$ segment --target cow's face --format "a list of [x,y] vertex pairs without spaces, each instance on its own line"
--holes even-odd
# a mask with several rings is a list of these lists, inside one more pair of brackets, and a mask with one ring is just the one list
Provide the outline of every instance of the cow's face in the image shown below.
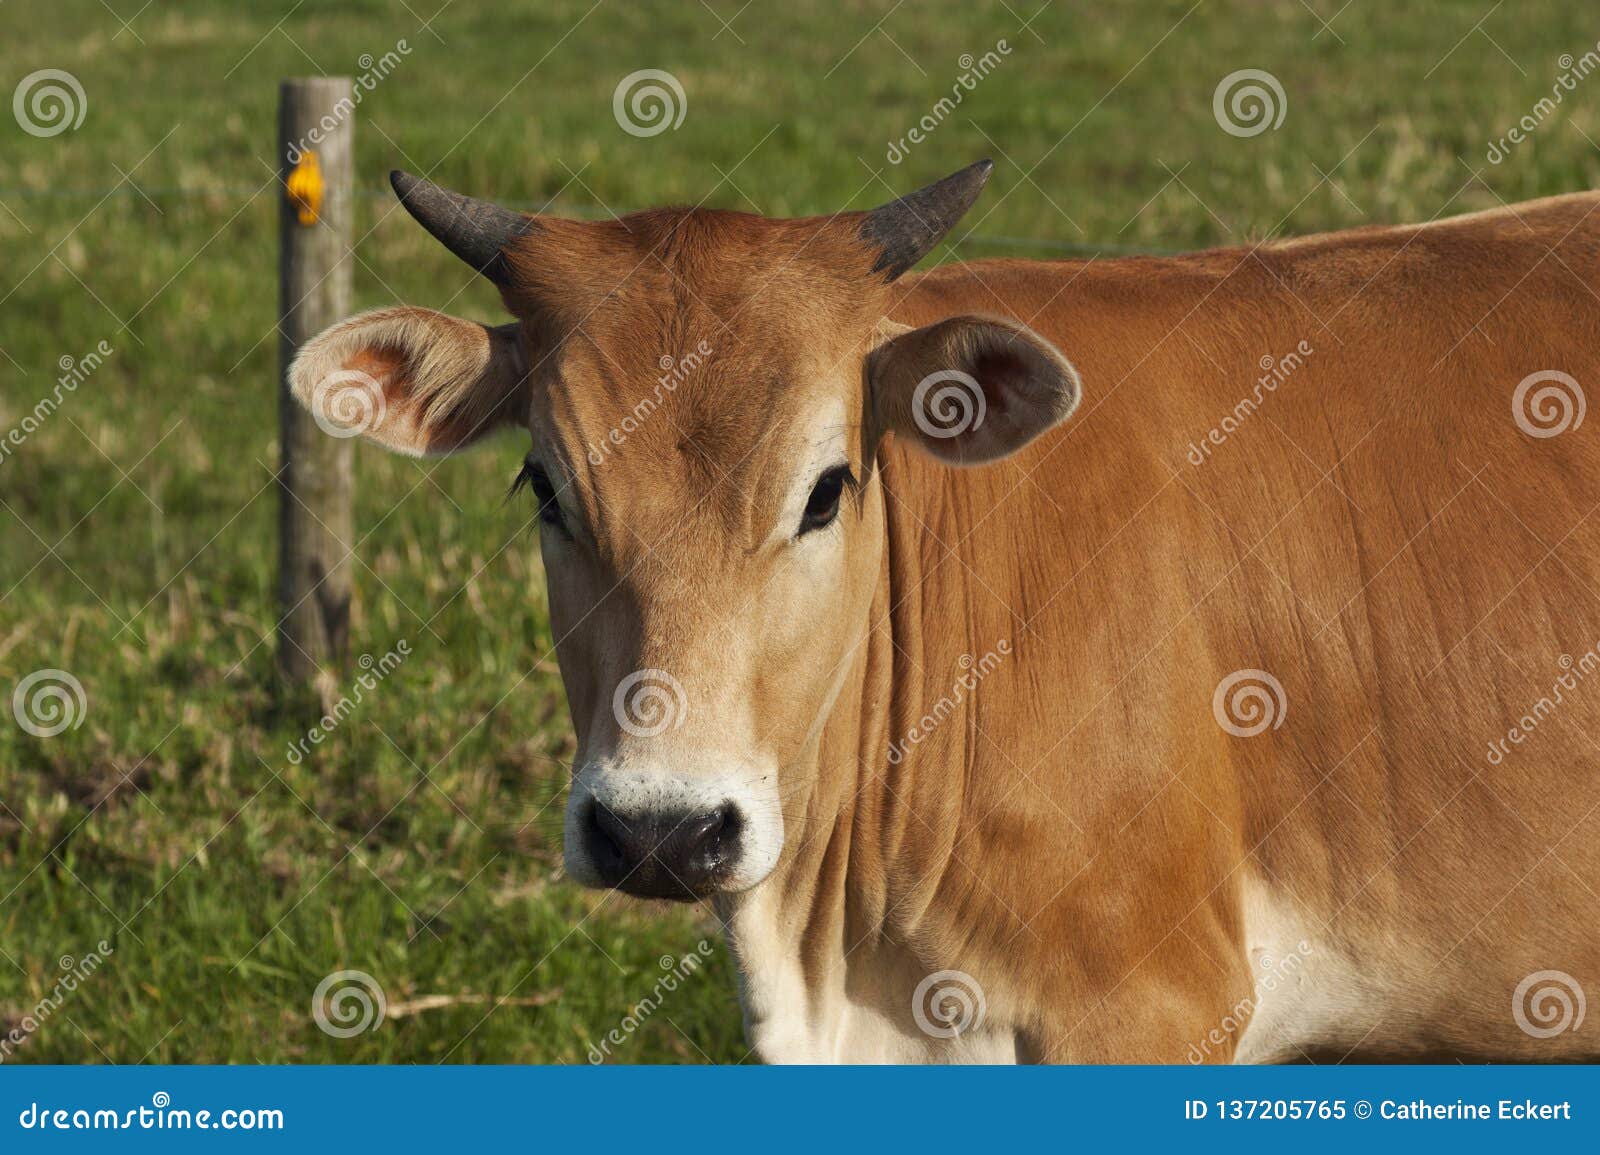
[[1043,340],[1014,323],[961,316],[913,331],[886,321],[895,277],[927,251],[975,197],[988,168],[980,165],[875,213],[791,221],[692,210],[649,213],[601,224],[522,217],[398,176],[401,199],[432,233],[497,282],[516,323],[493,328],[406,306],[367,314],[330,329],[304,349],[290,373],[296,393],[325,423],[355,429],[401,453],[453,452],[502,424],[524,425],[532,441],[516,483],[537,511],[557,651],[578,741],[565,835],[567,871],[579,881],[649,896],[691,898],[752,888],[772,871],[817,770],[817,737],[862,655],[884,569],[885,500],[876,454],[884,435],[896,432],[957,465],[992,459],[1015,449],[1068,414],[1078,395],[1072,367]]

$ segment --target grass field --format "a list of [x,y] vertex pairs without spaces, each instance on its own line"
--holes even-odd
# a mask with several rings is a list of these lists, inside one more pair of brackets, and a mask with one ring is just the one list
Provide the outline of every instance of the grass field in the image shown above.
[[[712,958],[608,1052],[618,1062],[742,1060],[732,967],[704,913],[582,893],[560,875],[560,814],[569,736],[528,505],[501,500],[523,450],[510,438],[465,459],[417,464],[360,447],[354,654],[411,651],[343,726],[296,764],[286,754],[305,729],[274,695],[276,267],[275,101],[280,77],[363,71],[362,57],[406,49],[358,110],[358,307],[405,301],[495,320],[496,298],[386,199],[385,172],[402,166],[477,195],[589,217],[674,201],[791,215],[868,206],[988,154],[998,168],[956,257],[1193,248],[1372,222],[1421,219],[1600,184],[1600,77],[1580,78],[1548,114],[1534,108],[1600,37],[1600,18],[1564,1],[1380,4],[1359,0],[1150,0],[1122,5],[785,3],[532,0],[278,5],[192,0],[65,0],[1,10],[0,96],[41,68],[71,72],[87,100],[81,126],[44,138],[0,118],[0,440],[55,390],[64,359],[111,351],[38,427],[0,457],[0,693],[42,668],[68,671],[85,690],[81,724],[54,737],[34,737],[0,712],[0,1032],[43,1017],[11,1061],[583,1061],[676,960],[710,939]],[[611,111],[618,80],[644,67],[670,70],[687,96],[681,127],[646,139],[622,132]],[[379,1028],[337,1039],[313,1022],[312,991],[342,968],[373,975],[393,1012]],[[1212,93],[1229,72],[1270,71],[1285,92],[1282,124],[1252,137],[1222,131]],[[34,1008],[103,940],[113,953],[48,1015]],[[1005,40],[998,63],[947,116],[933,112],[968,66]],[[885,152],[927,114],[940,123],[896,165]],[[1526,115],[1539,123],[1499,164],[1485,152]]]

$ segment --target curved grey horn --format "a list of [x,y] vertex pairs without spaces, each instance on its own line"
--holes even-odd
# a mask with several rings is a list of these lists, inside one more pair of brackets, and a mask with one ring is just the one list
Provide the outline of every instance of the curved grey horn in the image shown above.
[[390,175],[391,184],[403,206],[431,234],[453,253],[497,284],[503,283],[507,271],[500,255],[507,243],[537,228],[536,218],[443,189],[429,181],[395,169]]
[[860,226],[861,236],[880,251],[872,272],[883,272],[886,281],[893,281],[912,267],[936,245],[971,207],[983,189],[993,168],[992,162],[985,158],[945,178],[866,214]]

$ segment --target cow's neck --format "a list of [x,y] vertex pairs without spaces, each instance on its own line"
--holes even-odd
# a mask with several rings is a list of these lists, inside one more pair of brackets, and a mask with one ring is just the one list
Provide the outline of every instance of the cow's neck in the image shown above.
[[815,783],[802,812],[785,815],[790,824],[784,857],[767,882],[721,907],[739,967],[748,1034],[760,1057],[770,1060],[908,1060],[918,1057],[928,1040],[905,1030],[910,991],[929,969],[930,905],[961,829],[963,790],[950,788],[949,769],[969,764],[965,720],[954,717],[927,735],[920,724],[929,708],[964,671],[956,654],[975,654],[963,620],[945,622],[938,639],[927,638],[923,618],[930,536],[926,509],[912,509],[900,495],[909,488],[907,474],[923,470],[900,455],[886,455],[883,480],[892,495],[882,503],[886,547],[872,607],[840,692],[803,767],[791,768],[797,781],[807,773]]

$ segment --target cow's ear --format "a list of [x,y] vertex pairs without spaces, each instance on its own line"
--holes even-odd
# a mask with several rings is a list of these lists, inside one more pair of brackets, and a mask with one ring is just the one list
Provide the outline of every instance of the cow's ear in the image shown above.
[[878,343],[866,360],[867,379],[879,428],[911,439],[932,455],[955,464],[977,464],[1009,455],[1071,415],[1082,391],[1076,369],[1053,345],[1025,326],[1006,320],[961,315],[915,330],[887,322],[879,324]]
[[420,308],[396,307],[361,314],[331,327],[301,348],[288,371],[293,395],[310,411],[320,427],[335,437],[363,436],[396,452],[412,456],[444,454],[463,449],[503,424],[524,421],[528,408],[527,360],[518,323],[492,327]]

